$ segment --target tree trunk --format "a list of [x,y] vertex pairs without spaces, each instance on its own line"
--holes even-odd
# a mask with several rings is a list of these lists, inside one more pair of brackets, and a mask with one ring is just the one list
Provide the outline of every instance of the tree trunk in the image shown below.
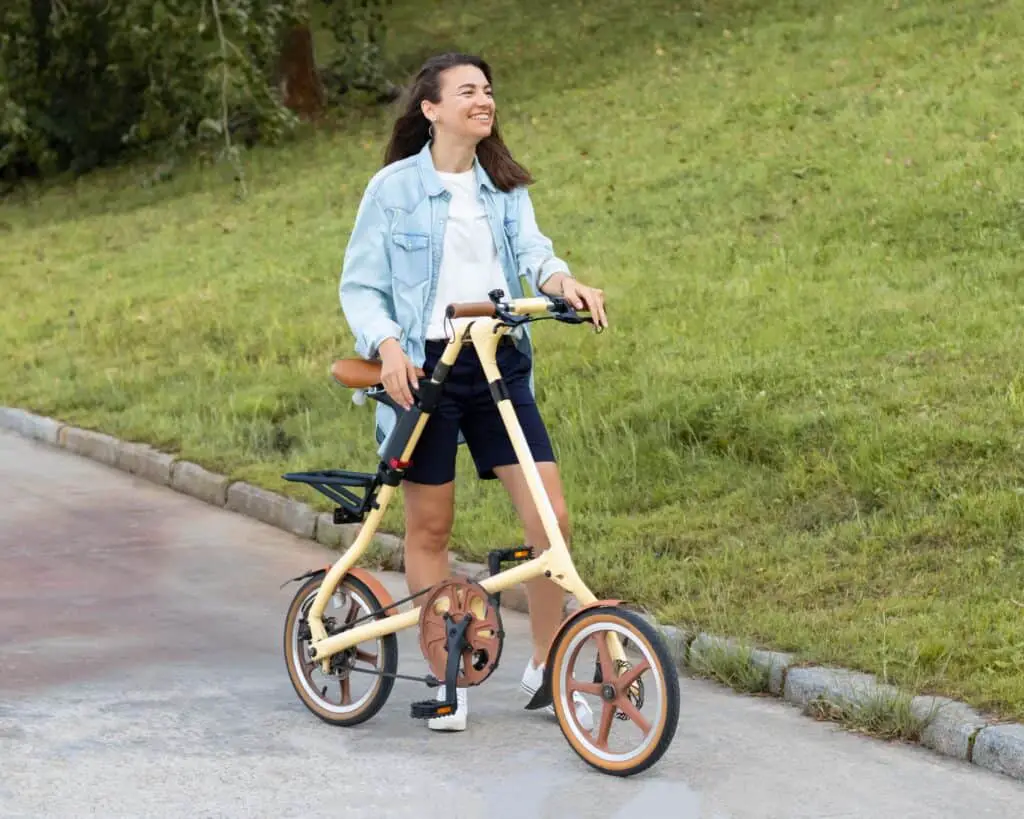
[[316,65],[312,33],[308,24],[294,27],[286,34],[279,61],[279,82],[285,105],[305,120],[315,119],[322,114],[326,106],[326,93]]

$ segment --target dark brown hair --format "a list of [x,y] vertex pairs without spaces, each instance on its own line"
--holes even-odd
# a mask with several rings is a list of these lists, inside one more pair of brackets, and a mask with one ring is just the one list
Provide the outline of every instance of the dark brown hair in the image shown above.
[[[385,165],[419,153],[429,139],[429,123],[421,109],[423,99],[440,104],[441,72],[462,65],[475,66],[482,71],[488,82],[492,83],[492,73],[489,65],[479,57],[460,53],[446,53],[432,57],[426,61],[417,74],[402,103],[403,111],[394,123],[391,137],[385,153]],[[477,159],[500,190],[507,192],[520,185],[529,185],[534,181],[529,171],[512,158],[511,153],[500,137],[496,112],[491,133],[477,145]]]

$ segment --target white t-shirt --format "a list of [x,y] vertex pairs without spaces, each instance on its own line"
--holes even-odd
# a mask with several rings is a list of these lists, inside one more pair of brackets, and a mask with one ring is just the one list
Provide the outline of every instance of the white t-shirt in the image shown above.
[[485,209],[478,199],[478,186],[474,169],[461,173],[437,172],[451,196],[444,236],[442,259],[436,295],[426,333],[426,339],[445,339],[447,335],[444,312],[448,304],[455,302],[488,301],[488,293],[495,289],[508,290]]

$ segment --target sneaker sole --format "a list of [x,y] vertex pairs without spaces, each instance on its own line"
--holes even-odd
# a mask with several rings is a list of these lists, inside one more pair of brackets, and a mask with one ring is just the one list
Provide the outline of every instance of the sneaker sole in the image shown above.
[[458,732],[465,731],[467,727],[466,723],[460,723],[462,724],[448,725],[428,725],[428,729],[437,732]]

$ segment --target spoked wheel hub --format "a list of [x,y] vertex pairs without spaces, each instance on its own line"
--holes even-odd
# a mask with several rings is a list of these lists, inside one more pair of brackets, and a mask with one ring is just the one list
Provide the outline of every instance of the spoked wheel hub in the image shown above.
[[[674,663],[659,633],[645,620],[635,613],[617,606],[603,606],[584,611],[566,627],[559,637],[551,661],[551,690],[554,707],[564,735],[574,749],[588,764],[607,773],[622,776],[635,774],[653,765],[669,747],[677,728],[679,705],[679,683]],[[577,703],[581,699],[587,703],[594,718],[585,725],[581,722]],[[615,659],[611,643],[622,647],[625,659]]]
[[[312,712],[325,721],[337,725],[355,725],[373,716],[385,702],[393,686],[397,663],[397,638],[392,634],[370,639],[330,657],[329,671],[325,673],[320,662],[311,657],[312,634],[306,619],[324,577],[314,575],[296,592],[286,618],[284,638],[284,655],[290,679],[301,700]],[[322,620],[328,635],[341,633],[363,618],[377,616],[381,605],[370,588],[354,576],[346,575],[329,599]]]

